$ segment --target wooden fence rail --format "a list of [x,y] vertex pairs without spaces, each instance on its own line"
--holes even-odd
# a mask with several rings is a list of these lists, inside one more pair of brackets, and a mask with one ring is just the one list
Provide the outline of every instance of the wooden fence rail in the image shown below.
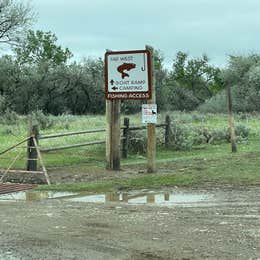
[[102,144],[106,142],[102,140],[101,141],[97,141],[85,143],[79,144],[75,144],[63,146],[50,148],[41,148],[40,151],[43,152],[48,152],[61,150],[73,148],[79,147],[88,146],[99,144]]
[[31,138],[29,137],[28,137],[24,139],[18,143],[8,148],[3,151],[0,152],[0,155],[5,154],[7,152],[12,150],[17,147],[21,144],[25,142],[29,139]]
[[63,133],[52,134],[44,135],[39,135],[39,139],[47,139],[60,137],[76,135],[85,134],[91,133],[104,132],[107,130],[105,129],[96,129],[92,130],[89,130],[79,131]]

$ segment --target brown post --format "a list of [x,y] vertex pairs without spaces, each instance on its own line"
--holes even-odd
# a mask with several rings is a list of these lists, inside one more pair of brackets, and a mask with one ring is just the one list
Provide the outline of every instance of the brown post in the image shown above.
[[[148,173],[152,173],[156,172],[156,124],[152,123],[148,123],[147,126],[147,171]],[[151,59],[152,79],[152,98],[146,102],[149,104],[156,104],[155,87],[154,67],[153,60],[153,48],[149,46],[146,46],[146,50],[149,50],[151,54]]]
[[112,170],[120,170],[120,104],[121,104],[120,100],[106,100],[106,119],[107,123],[106,146],[106,168]]
[[38,127],[36,124],[32,124],[32,121],[30,117],[29,122],[29,134],[30,138],[28,139],[27,146],[27,156],[28,160],[27,161],[27,170],[30,171],[37,171],[37,150],[36,150],[33,138],[34,136],[36,140],[38,143],[39,132]]
[[[107,126],[106,131],[107,129],[106,138],[106,168],[110,170],[120,170],[120,116],[120,111],[121,101],[119,100],[106,100],[106,118]],[[106,50],[109,51],[111,50]]]
[[147,194],[146,197],[146,202],[149,203],[155,203],[155,196],[152,192],[151,194]]
[[232,104],[231,92],[229,83],[228,82],[226,86],[227,96],[227,101],[229,117],[229,128],[230,134],[231,148],[232,152],[237,152],[236,139],[235,133],[234,120]]
[[122,158],[127,158],[128,148],[129,131],[129,118],[124,118],[124,125],[123,134],[122,149]]
[[169,148],[170,146],[170,140],[171,124],[171,120],[169,115],[166,115],[165,122],[165,148]]

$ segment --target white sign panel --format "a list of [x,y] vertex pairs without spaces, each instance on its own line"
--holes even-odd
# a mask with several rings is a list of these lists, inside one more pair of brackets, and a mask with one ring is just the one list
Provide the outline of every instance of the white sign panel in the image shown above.
[[142,123],[152,123],[156,124],[157,122],[157,105],[155,104],[143,104],[142,107]]
[[107,52],[105,56],[105,62],[106,92],[106,97],[109,99],[146,99],[151,98],[151,82],[150,59],[150,53],[146,50],[140,50],[138,51]]

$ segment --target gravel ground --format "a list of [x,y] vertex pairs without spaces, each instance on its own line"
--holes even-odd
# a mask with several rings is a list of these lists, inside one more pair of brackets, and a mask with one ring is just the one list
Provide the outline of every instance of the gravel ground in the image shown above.
[[[171,207],[166,207],[150,205],[130,205],[118,202],[99,204],[67,202],[62,200],[47,200],[39,202],[0,202],[0,259],[109,259],[113,260],[120,259],[132,259],[136,260],[157,259],[165,260],[174,259],[260,259],[260,187],[253,187],[249,188],[241,187],[233,189],[227,187],[222,189],[218,188],[197,189],[195,193],[209,194],[215,199],[201,202],[175,205]],[[194,192],[194,190],[182,190],[182,192]]]

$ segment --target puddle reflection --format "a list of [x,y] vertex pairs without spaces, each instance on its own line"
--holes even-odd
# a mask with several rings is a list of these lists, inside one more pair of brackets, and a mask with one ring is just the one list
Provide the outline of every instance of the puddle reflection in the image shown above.
[[138,192],[111,192],[107,193],[90,195],[89,193],[58,192],[45,192],[28,191],[26,192],[17,192],[17,193],[1,195],[0,197],[0,201],[39,201],[49,199],[59,199],[72,202],[102,203],[112,202],[134,204],[146,204],[165,205],[169,205],[191,203],[199,202],[209,200],[210,195],[206,194],[177,193],[175,192],[156,192],[152,191],[146,192],[142,191]]
[[69,196],[77,194],[78,193],[64,192],[51,192],[43,191],[45,192],[33,191],[22,191],[24,192],[19,192],[8,194],[6,194],[0,195],[0,201],[40,201],[45,199],[60,198]]
[[198,202],[206,200],[210,197],[205,194],[192,194],[163,192],[160,193],[156,192],[150,192],[146,193],[142,192],[136,193],[137,192],[121,193],[110,192],[110,193],[95,195],[87,195],[85,196],[81,194],[73,196],[67,199],[65,197],[64,199],[69,201],[80,202],[101,203],[112,202],[122,202],[132,204],[149,204],[166,205],[180,203],[187,203]]

